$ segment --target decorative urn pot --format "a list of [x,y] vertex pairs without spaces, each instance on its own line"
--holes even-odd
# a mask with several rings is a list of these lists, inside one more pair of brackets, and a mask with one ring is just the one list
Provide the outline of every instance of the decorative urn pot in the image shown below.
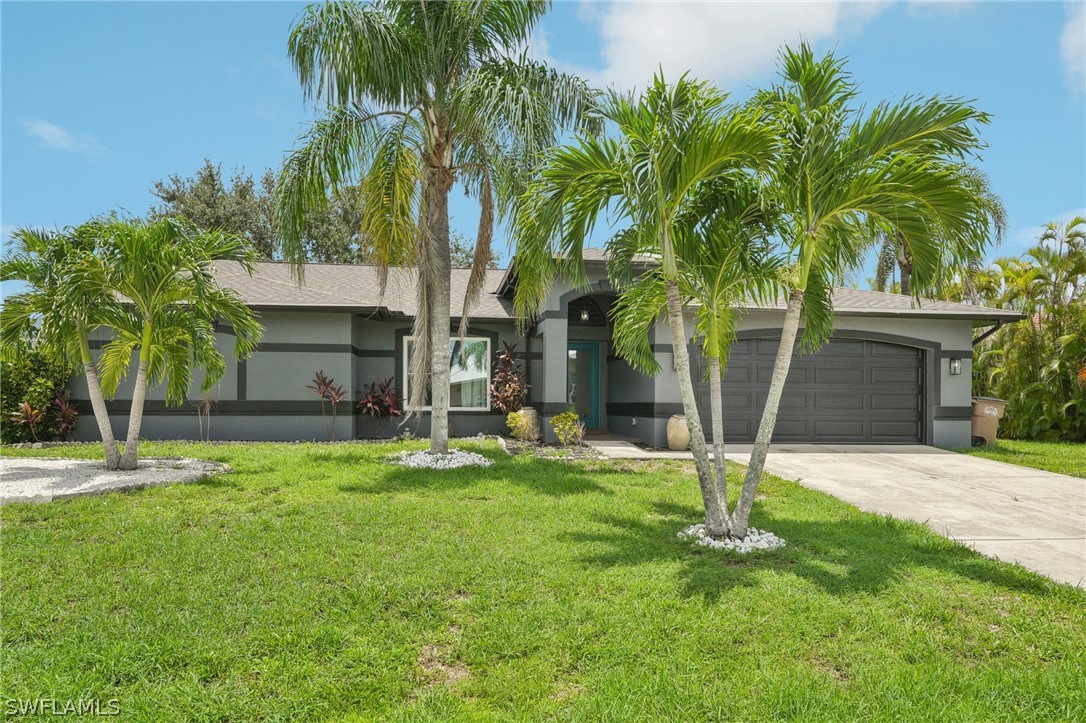
[[676,451],[682,451],[688,448],[690,440],[690,434],[685,416],[681,414],[677,414],[670,417],[667,424],[667,439],[669,449]]

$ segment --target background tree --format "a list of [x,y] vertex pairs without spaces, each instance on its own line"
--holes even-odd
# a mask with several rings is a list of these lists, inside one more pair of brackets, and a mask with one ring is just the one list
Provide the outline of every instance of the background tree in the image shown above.
[[[639,255],[658,257],[660,264],[635,286],[645,282],[644,298],[633,296],[623,303],[643,306],[650,312],[666,307],[677,376],[705,510],[707,533],[718,538],[730,533],[719,484],[710,465],[691,380],[680,278],[680,248],[694,208],[706,208],[702,195],[727,176],[769,158],[774,141],[755,115],[727,106],[725,96],[707,84],[684,77],[671,86],[658,74],[648,89],[636,99],[613,91],[602,104],[601,115],[616,126],[614,136],[603,140],[580,135],[571,144],[550,152],[523,200],[516,230],[516,260],[520,270],[515,302],[521,319],[533,319],[559,272],[581,285],[588,283],[583,266],[583,246],[600,214],[609,209],[630,226],[614,243],[619,261],[611,266],[619,272]],[[616,339],[634,359],[642,348],[635,330]],[[629,282],[629,274],[615,273],[621,283]]]
[[554,143],[559,128],[581,121],[593,98],[585,83],[523,56],[511,57],[517,47],[526,43],[536,22],[548,8],[546,2],[338,2],[310,5],[291,32],[288,50],[307,96],[328,104],[285,163],[276,197],[284,258],[303,262],[306,220],[346,185],[360,184],[363,210],[362,233],[372,243],[374,260],[386,273],[388,265],[413,264],[418,268],[418,311],[414,319],[409,410],[421,414],[429,387],[431,399],[431,453],[448,453],[451,253],[447,194],[457,182],[480,202],[482,211],[460,327],[465,332],[470,311],[483,289],[495,222],[503,219],[520,190],[519,180],[538,152]]
[[18,228],[11,235],[11,250],[0,265],[0,281],[18,280],[26,284],[27,290],[6,298],[0,318],[0,349],[5,360],[25,364],[21,356],[27,339],[32,340],[32,346],[67,369],[80,368],[87,378],[88,392],[104,446],[107,468],[116,469],[121,459],[108,416],[96,366],[90,349],[89,338],[118,307],[117,301],[104,284],[95,283],[90,274],[99,245],[101,223],[93,222],[76,229],[58,231]]
[[978,394],[1008,399],[1008,407],[1001,425],[1001,435],[1024,438],[1086,440],[1086,300],[1081,293],[1086,284],[1086,218],[1074,218],[1068,224],[1053,223],[1046,226],[1038,245],[1017,258],[999,258],[988,273],[991,280],[985,286],[987,304],[1020,310],[1028,318],[1000,329],[974,349],[974,385]]
[[804,323],[803,348],[814,351],[833,333],[832,287],[844,270],[854,269],[872,243],[872,228],[881,228],[898,238],[910,257],[914,293],[946,277],[947,269],[956,269],[981,255],[990,237],[989,208],[965,159],[983,147],[976,129],[989,118],[960,99],[911,97],[896,104],[882,102],[867,113],[855,103],[856,85],[844,69],[844,62],[829,55],[817,59],[808,45],[782,51],[780,82],[756,95],[780,143],[770,176],[769,193],[781,210],[780,238],[791,270],[781,278],[789,290],[780,341],[766,401],[735,515],[735,531],[743,536],[776,423],[778,410],[801,319]]
[[[175,175],[154,183],[152,193],[162,202],[150,208],[147,215],[152,221],[170,217],[186,218],[203,231],[216,230],[241,236],[251,244],[258,259],[275,260],[279,241],[279,231],[275,221],[273,202],[277,175],[268,168],[258,182],[243,170],[235,170],[228,183],[224,180],[221,165],[205,159],[204,164],[190,177]],[[362,234],[362,201],[358,185],[346,185],[331,195],[324,206],[307,217],[301,241],[305,260],[309,262],[332,263],[372,263],[373,248]]]
[[[875,276],[871,286],[878,291],[913,295],[913,264],[912,253],[902,234],[882,224],[875,224],[875,236],[878,252]],[[971,250],[967,248],[964,257],[943,266],[939,275],[925,288],[916,290],[915,295],[943,299],[965,300],[980,304],[981,295],[977,285],[983,283],[985,246],[977,246]],[[963,180],[973,185],[978,198],[984,205],[990,220],[992,245],[1001,243],[1007,227],[1007,213],[1002,201],[991,188],[987,176],[978,170],[967,167],[963,169]],[[900,273],[899,283],[892,283],[896,270]]]
[[250,309],[233,290],[220,288],[215,281],[213,263],[223,261],[240,263],[251,273],[253,252],[244,239],[231,234],[200,231],[186,221],[168,218],[149,223],[114,219],[101,227],[102,240],[90,276],[97,287],[119,295],[125,303],[111,307],[101,320],[114,334],[101,351],[102,384],[106,394],[112,396],[126,374],[134,353],[138,351],[138,366],[133,388],[128,430],[119,468],[136,469],[138,445],[148,383],[166,382],[166,404],[183,404],[191,387],[193,366],[203,370],[202,391],[209,391],[225,372],[225,362],[215,343],[214,323],[221,319],[234,329],[236,359],[250,356],[263,331]]

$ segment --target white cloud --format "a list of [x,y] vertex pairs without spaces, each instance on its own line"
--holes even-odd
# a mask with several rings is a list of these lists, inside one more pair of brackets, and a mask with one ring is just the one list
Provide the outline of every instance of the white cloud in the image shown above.
[[1065,211],[1051,216],[1042,223],[1036,225],[1016,227],[1008,230],[1003,244],[990,252],[990,256],[994,257],[1009,256],[1015,256],[1029,248],[1036,246],[1049,220],[1064,224],[1076,217],[1086,217],[1086,208],[1080,208]]
[[[774,67],[780,45],[805,38],[812,43],[834,37],[860,26],[883,10],[887,3],[809,2],[617,2],[600,6],[588,5],[582,14],[588,21],[598,23],[604,68],[580,71],[598,86],[612,85],[621,89],[645,85],[660,66],[671,79],[689,69],[699,78],[710,79],[727,87],[751,80]],[[534,43],[533,52],[539,54],[546,41]]]
[[1061,55],[1068,81],[1075,93],[1081,95],[1086,91],[1086,5],[1081,2],[1067,4],[1068,18],[1063,30],[1060,41]]
[[89,134],[81,133],[72,133],[60,126],[40,119],[29,119],[23,121],[23,125],[29,135],[37,141],[43,147],[75,153],[91,157],[101,156],[107,150],[99,141]]

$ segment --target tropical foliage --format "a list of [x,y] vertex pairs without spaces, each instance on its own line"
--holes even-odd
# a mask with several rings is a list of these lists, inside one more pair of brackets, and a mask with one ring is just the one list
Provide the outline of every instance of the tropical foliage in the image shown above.
[[833,324],[832,289],[840,278],[857,266],[880,232],[893,238],[909,258],[913,293],[936,286],[981,257],[999,223],[988,186],[969,162],[984,147],[978,130],[989,118],[961,98],[912,96],[897,102],[881,102],[869,110],[856,102],[858,87],[840,59],[828,54],[818,59],[808,44],[782,51],[779,81],[755,97],[776,137],[777,147],[765,191],[782,215],[777,227],[782,261],[790,267],[781,277],[789,293],[771,384],[735,515],[734,532],[743,537],[775,427],[778,409],[801,320],[803,326],[801,347],[809,352],[818,348],[831,336]]
[[[56,399],[62,398],[72,372],[72,366],[55,360],[41,350],[26,343],[16,350],[11,350],[10,357],[0,360],[0,434],[0,442],[5,444],[32,441],[36,441],[28,425],[7,423],[23,411],[21,405],[25,403],[35,410],[48,410]],[[65,436],[59,415],[47,415],[45,421],[37,425],[36,436],[40,439],[52,439]]]
[[1086,440],[1086,219],[1078,217],[1065,224],[1053,223],[1046,227],[1037,245],[1018,258],[1001,258],[976,278],[984,303],[1019,310],[1027,319],[1002,327],[975,348],[974,387],[979,394],[1006,399],[1009,403],[1000,428],[1001,436],[1024,438]]
[[361,414],[385,421],[401,416],[403,412],[403,401],[394,386],[394,381],[391,377],[383,380],[373,382],[366,387],[357,406]]
[[[681,270],[701,261],[698,249],[707,234],[697,229],[720,203],[721,189],[770,159],[775,141],[755,112],[729,105],[725,96],[710,85],[684,76],[671,85],[659,74],[646,91],[636,98],[612,91],[601,103],[600,113],[616,127],[612,137],[599,139],[583,135],[550,153],[524,199],[516,230],[519,279],[515,301],[522,318],[534,318],[554,278],[560,273],[583,285],[587,280],[583,265],[583,246],[600,215],[609,208],[629,226],[612,240],[611,277],[625,292],[617,304],[615,331],[616,350],[644,370],[654,372],[659,368],[647,346],[647,329],[665,308],[674,360],[710,535],[721,536],[731,533],[720,477],[711,467],[691,381]],[[718,314],[709,324],[712,331],[730,323]],[[652,259],[651,269],[639,274],[647,258]]]
[[583,439],[585,432],[585,427],[576,409],[571,409],[554,416],[551,420],[551,425],[559,444],[566,447],[579,445]]
[[[347,391],[341,384],[336,384],[334,379],[325,374],[322,370],[318,370],[311,384],[306,387],[319,397],[321,404],[322,416],[326,421],[326,433],[330,441],[334,441],[338,408],[340,404],[350,398]],[[331,410],[330,418],[328,414],[328,406]]]
[[490,391],[491,407],[507,415],[519,411],[524,405],[529,388],[525,380],[516,355],[516,344],[507,342],[497,360]]
[[215,262],[236,262],[251,272],[253,254],[250,246],[238,236],[217,232],[202,232],[186,221],[170,218],[144,223],[115,218],[99,225],[100,245],[89,264],[89,283],[121,298],[124,303],[113,305],[101,319],[112,335],[99,356],[104,394],[113,396],[127,373],[134,354],[139,354],[121,469],[135,468],[147,386],[164,382],[166,404],[182,405],[192,385],[194,368],[202,369],[201,391],[210,391],[226,371],[225,361],[215,342],[215,324],[221,321],[234,331],[236,359],[250,356],[263,331],[257,319],[235,292],[218,286],[214,276]]
[[[93,222],[77,228],[54,231],[18,227],[12,234],[12,246],[0,265],[0,281],[23,281],[27,289],[6,299],[0,317],[0,351],[4,360],[20,366],[32,358],[35,351],[67,368],[77,368],[85,374],[90,399],[105,451],[107,468],[115,469],[120,461],[120,453],[114,438],[90,345],[90,336],[103,326],[106,318],[120,314],[119,300],[100,279],[95,280],[92,270],[99,261],[95,253],[101,249],[101,223]],[[41,399],[42,389],[34,403],[46,403],[53,391]],[[17,401],[29,401],[17,395]]]
[[509,214],[526,170],[537,154],[555,142],[559,128],[583,122],[593,96],[584,83],[515,52],[529,39],[535,23],[547,9],[547,2],[379,2],[369,3],[342,1],[310,5],[291,32],[288,50],[307,96],[327,104],[287,161],[278,183],[276,211],[285,259],[303,262],[306,219],[326,206],[329,197],[356,183],[360,187],[362,234],[373,247],[373,259],[384,271],[392,264],[415,264],[419,271],[411,378],[430,382],[410,385],[409,409],[421,410],[431,390],[431,452],[448,453],[451,252],[447,195],[456,183],[482,204],[472,269],[461,315],[461,334],[466,330],[470,310],[483,288],[495,224]]

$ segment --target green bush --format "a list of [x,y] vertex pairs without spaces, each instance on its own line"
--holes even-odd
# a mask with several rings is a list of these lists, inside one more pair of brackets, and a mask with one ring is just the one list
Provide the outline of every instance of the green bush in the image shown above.
[[67,366],[53,361],[40,351],[29,349],[21,352],[12,360],[0,362],[0,442],[5,444],[34,441],[29,426],[12,421],[13,416],[20,415],[20,404],[26,402],[32,409],[45,412],[43,419],[36,427],[36,437],[40,442],[59,438],[61,420],[55,412],[54,400],[64,395],[72,371]]
[[551,424],[559,443],[563,446],[575,446],[580,444],[585,434],[585,428],[579,416],[575,410],[571,409],[552,418]]
[[530,418],[519,411],[512,412],[507,415],[507,424],[513,437],[518,440],[529,442],[538,439],[538,428],[534,417]]

